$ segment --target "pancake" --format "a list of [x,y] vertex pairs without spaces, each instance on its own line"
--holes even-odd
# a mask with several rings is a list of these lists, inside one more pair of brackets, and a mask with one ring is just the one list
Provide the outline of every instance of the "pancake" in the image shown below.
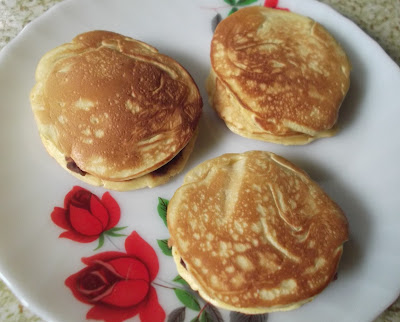
[[73,161],[67,158],[55,148],[51,142],[45,138],[41,137],[46,148],[50,155],[53,156],[60,165],[71,174],[78,179],[94,186],[101,186],[107,189],[119,191],[126,191],[144,188],[153,188],[166,183],[173,177],[180,173],[184,168],[193,150],[198,135],[198,131],[197,129],[188,144],[170,161],[154,171],[133,179],[122,181],[114,181],[102,179],[94,176],[79,169]]
[[[91,184],[107,186],[111,189],[124,190],[145,186],[154,186],[162,183],[182,169],[193,147],[193,143],[185,152],[182,151],[195,136],[202,108],[202,101],[198,88],[189,73],[177,62],[146,43],[112,32],[97,30],[78,35],[69,43],[60,46],[46,53],[38,64],[36,72],[36,83],[29,96],[42,141],[50,155],[54,157],[62,166],[82,180]],[[178,154],[185,156],[167,168],[173,172],[143,178],[147,175],[171,162]]]
[[333,136],[337,129],[336,125],[340,107],[348,91],[350,84],[350,63],[346,54],[340,45],[323,26],[309,18],[290,12],[256,6],[241,9],[220,22],[215,31],[211,44],[211,69],[207,84],[210,104],[224,121],[230,130],[244,137],[289,145],[308,143],[318,138]]
[[186,174],[183,184],[175,193],[169,202],[167,213],[167,220],[173,256],[179,273],[205,300],[219,307],[248,314],[256,314],[294,309],[311,300],[326,288],[336,274],[343,249],[343,244],[348,238],[348,222],[340,207],[302,170],[280,156],[265,151],[250,151],[242,154],[226,154],[198,165]]

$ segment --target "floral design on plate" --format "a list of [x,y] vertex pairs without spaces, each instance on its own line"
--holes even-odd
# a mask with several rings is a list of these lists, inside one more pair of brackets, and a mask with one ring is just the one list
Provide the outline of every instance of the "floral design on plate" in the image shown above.
[[[242,7],[245,7],[251,5],[262,5],[265,7],[282,10],[289,11],[289,9],[278,6],[279,0],[266,0],[262,1],[258,0],[222,0],[229,5],[229,11],[226,16],[228,16],[232,14],[238,10]],[[213,18],[211,22],[211,27],[213,33],[219,23],[223,18],[223,16],[218,12]],[[218,9],[214,8],[214,10],[218,11]]]
[[64,197],[64,207],[55,207],[51,215],[52,221],[58,226],[66,230],[58,236],[61,238],[67,238],[80,243],[88,243],[99,239],[99,244],[96,249],[100,248],[104,242],[104,235],[115,237],[127,236],[116,232],[127,227],[115,227],[120,219],[120,208],[118,204],[109,192],[104,193],[101,199],[89,191],[79,186],[74,186],[72,190]]
[[232,7],[229,12],[228,15],[228,16],[233,13],[235,12],[241,7],[247,6],[255,3],[259,1],[257,0],[223,0]]
[[[86,266],[79,271],[69,276],[65,281],[65,285],[69,288],[76,299],[93,307],[86,313],[86,319],[101,320],[107,322],[120,322],[138,315],[143,322],[160,322],[165,320],[166,313],[159,303],[156,291],[152,284],[159,271],[159,262],[154,249],[134,230],[125,240],[125,252],[119,251],[105,251],[89,257],[80,258]],[[104,234],[108,237],[116,237],[127,236],[116,232],[128,227],[116,227],[120,219],[121,213],[119,205],[109,192],[105,192],[101,198],[81,187],[75,186],[67,194],[64,199],[64,207],[55,207],[51,215],[52,221],[58,226],[66,230],[60,234],[58,238],[66,238],[81,243],[88,243],[99,239],[99,244],[95,251],[104,244]]]
[[278,4],[279,0],[265,0],[263,5],[265,6],[263,7],[267,7],[277,9],[288,11],[290,10],[287,8],[279,7]]
[[151,283],[157,275],[159,267],[157,256],[151,246],[140,237],[135,231],[125,239],[125,247],[126,253],[110,251],[100,253],[82,260],[86,267],[66,279],[65,283],[71,290],[74,296],[80,301],[93,306],[86,315],[87,319],[103,320],[107,322],[120,322],[139,314],[141,321],[156,322],[165,320],[165,313],[158,300],[156,291]]

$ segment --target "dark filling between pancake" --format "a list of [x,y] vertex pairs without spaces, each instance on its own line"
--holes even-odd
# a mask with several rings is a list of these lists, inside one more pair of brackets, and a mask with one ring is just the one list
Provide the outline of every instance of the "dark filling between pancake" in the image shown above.
[[184,262],[182,258],[180,258],[180,263],[186,270],[187,268],[186,267],[186,263]]
[[79,174],[83,176],[87,175],[86,174],[86,172],[80,169],[75,162],[71,157],[65,157],[65,159],[67,162],[66,167],[71,171]]
[[150,173],[152,175],[155,177],[162,176],[166,174],[172,166],[178,163],[178,162],[182,157],[182,149],[176,156],[167,163],[166,164]]
[[[180,151],[176,156],[167,163],[166,164],[150,173],[152,175],[155,177],[162,176],[166,174],[172,166],[178,163],[178,162],[182,157],[182,151]],[[85,176],[87,172],[84,171],[79,168],[75,162],[71,157],[65,157],[66,162],[66,167],[71,171],[79,174],[83,176]]]

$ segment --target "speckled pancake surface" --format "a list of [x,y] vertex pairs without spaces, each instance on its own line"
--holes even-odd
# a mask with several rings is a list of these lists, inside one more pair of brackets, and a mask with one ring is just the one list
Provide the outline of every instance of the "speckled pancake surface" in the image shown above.
[[345,216],[338,205],[303,171],[282,157],[263,151],[251,151],[240,154],[226,154],[201,164],[187,173],[183,184],[175,193],[169,203],[167,216],[168,226],[171,236],[170,243],[179,273],[206,300],[220,307],[245,313],[258,313],[293,309],[311,300],[325,288],[335,276],[343,249],[343,243],[348,239],[348,224]]
[[55,149],[55,154],[62,155],[68,160],[72,160],[79,169],[100,180],[120,182],[140,177],[161,167],[170,161],[186,146],[193,136],[201,114],[202,102],[198,89],[192,78],[182,66],[171,58],[161,54],[154,48],[144,43],[122,35],[106,31],[92,31],[76,36],[72,41],[48,52],[39,62],[36,72],[36,84],[31,93],[31,102],[41,137],[47,149]]
[[[208,85],[211,104],[231,129],[238,134],[253,138],[287,144],[302,144],[310,142],[315,138],[334,135],[340,106],[350,86],[350,64],[345,52],[339,44],[326,29],[312,19],[286,11],[256,6],[242,9],[223,20],[216,28],[211,45],[211,61],[212,69]],[[246,114],[248,121],[244,122],[228,116],[237,113]]]

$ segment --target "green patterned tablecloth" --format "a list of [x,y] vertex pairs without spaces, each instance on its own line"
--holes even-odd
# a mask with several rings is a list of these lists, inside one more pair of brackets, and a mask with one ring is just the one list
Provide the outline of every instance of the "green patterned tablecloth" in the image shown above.
[[[396,63],[400,65],[400,0],[319,0],[330,5],[338,11],[352,20],[362,28],[367,33],[377,41]],[[40,15],[60,0],[0,0],[0,50],[21,31],[25,25]],[[4,283],[0,281],[0,321],[5,322],[31,322],[42,321],[21,304],[10,291]],[[396,302],[387,309],[375,322],[400,322],[400,297]]]

